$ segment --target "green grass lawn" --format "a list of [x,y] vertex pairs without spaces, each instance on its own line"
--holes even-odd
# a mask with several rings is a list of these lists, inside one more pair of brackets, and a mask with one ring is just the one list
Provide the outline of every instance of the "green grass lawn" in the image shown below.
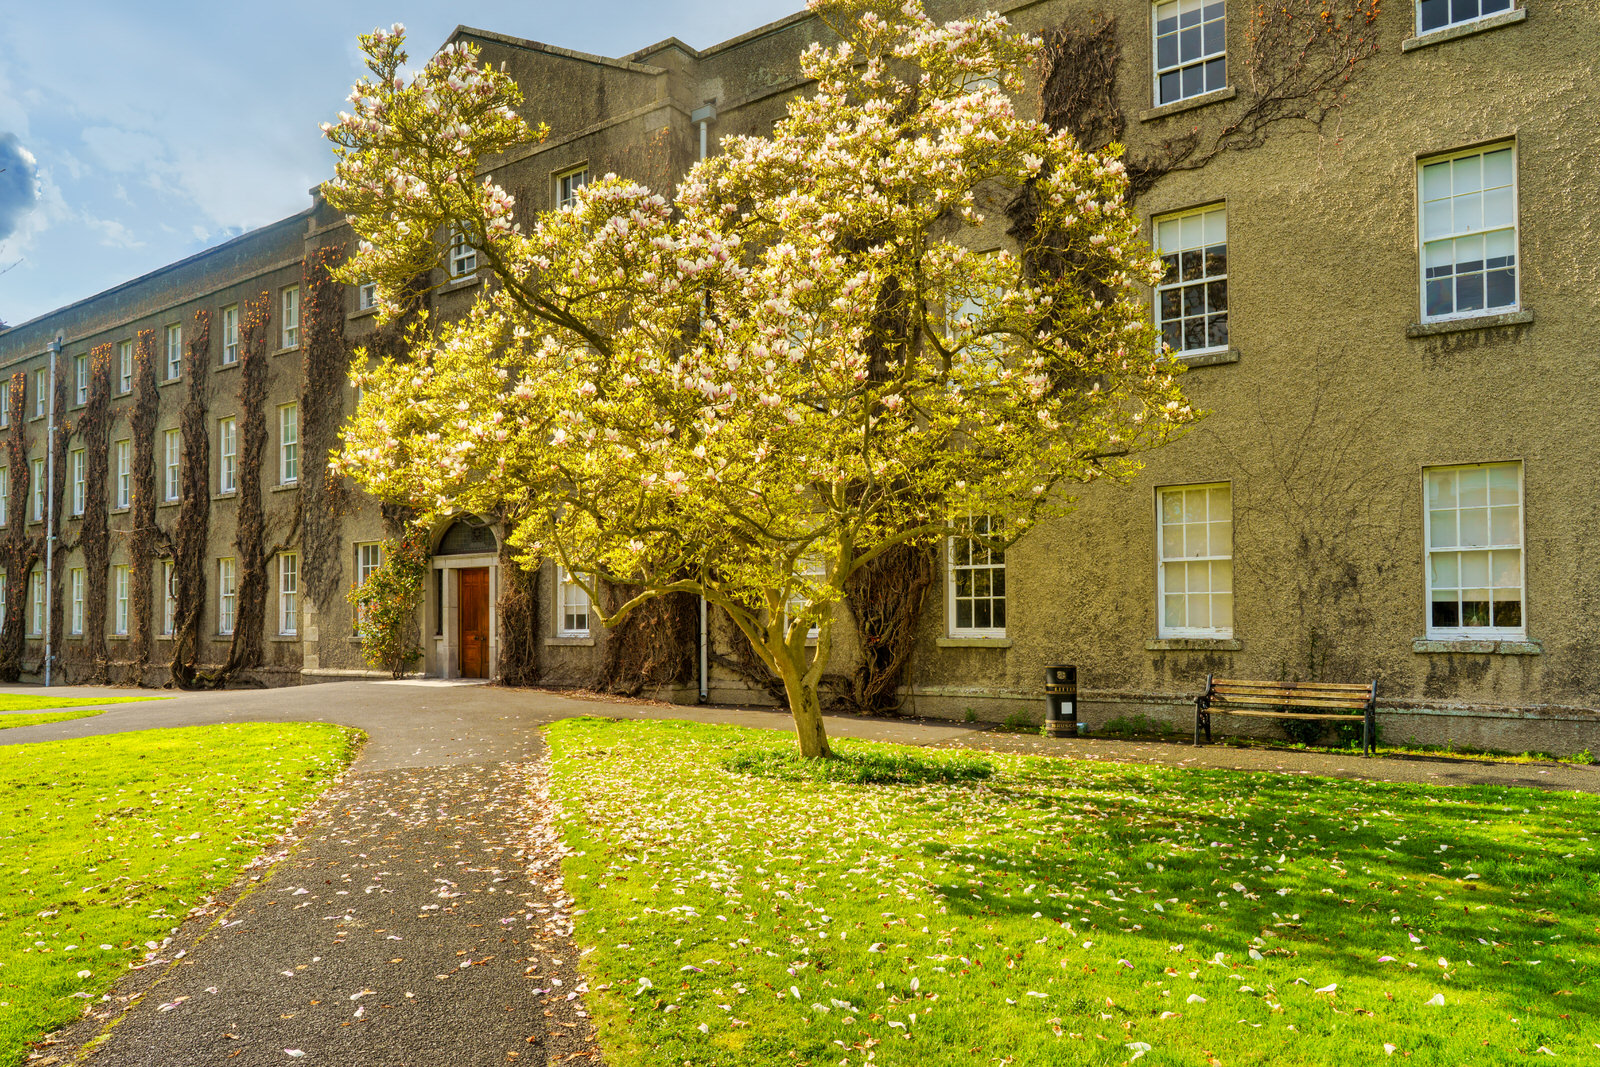
[[566,887],[575,897],[593,1010],[612,1066],[695,1063],[1058,1064],[1352,1064],[1397,1061],[1454,1067],[1556,1056],[1559,1062],[1600,1062],[1600,797],[1485,787],[1453,789],[957,753],[843,741],[846,760],[814,778],[787,756],[794,742],[781,733],[687,724],[570,720],[550,726],[553,791],[564,809]]
[[296,813],[350,762],[357,742],[356,733],[334,726],[248,724],[171,729],[6,747],[0,764],[0,1065],[20,1063],[28,1041],[75,1018],[87,997],[97,997],[171,932],[191,906],[228,882],[287,827]]
[[[0,730],[63,721],[101,714],[102,705],[108,705],[168,698],[151,696],[139,696],[103,699],[83,698],[56,698],[44,696],[0,694]],[[28,713],[39,709],[80,708],[93,705],[92,710]]]

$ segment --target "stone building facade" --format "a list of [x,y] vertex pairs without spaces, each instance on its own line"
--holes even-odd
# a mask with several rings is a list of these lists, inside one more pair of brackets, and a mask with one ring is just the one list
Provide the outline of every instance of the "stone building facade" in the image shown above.
[[[1384,8],[1336,86],[1339,108],[1255,128],[1267,71],[1256,7],[1233,0],[1026,0],[980,5],[930,3],[937,18],[995,6],[1026,31],[1066,30],[1100,86],[1088,122],[1152,165],[1135,203],[1169,269],[1151,310],[1190,368],[1184,388],[1208,417],[1125,486],[1088,486],[1071,515],[1033,532],[1000,560],[950,545],[927,602],[903,695],[909,712],[985,719],[1038,710],[1043,665],[1076,663],[1090,725],[1121,717],[1180,723],[1206,675],[1380,682],[1380,728],[1388,740],[1570,751],[1600,745],[1600,562],[1586,550],[1600,527],[1596,416],[1582,388],[1600,373],[1600,264],[1587,248],[1600,227],[1600,81],[1593,77],[1600,13],[1588,0],[1405,0]],[[217,667],[240,655],[232,616],[248,596],[262,602],[264,623],[239,675],[282,684],[363,672],[345,591],[374,565],[387,520],[377,504],[320,476],[321,453],[354,395],[330,376],[356,343],[379,342],[365,295],[318,282],[319,263],[350,240],[342,221],[318,201],[305,212],[0,334],[0,368],[12,378],[9,466],[0,485],[7,630],[24,635],[15,666],[31,676],[43,660],[43,589],[52,590],[54,643],[64,677],[165,682],[172,655],[165,575],[201,574],[198,662]],[[455,35],[513,73],[550,136],[501,160],[496,179],[534,208],[555,207],[589,176],[615,171],[665,190],[723,135],[765,132],[802,85],[795,56],[824,30],[803,13],[700,52],[674,39],[614,60],[463,27]],[[508,640],[536,643],[540,681],[584,685],[602,670],[607,640],[577,591],[545,565],[527,635],[507,632],[501,529],[469,519],[434,532],[433,573],[420,623],[426,674],[498,676]],[[24,482],[47,456],[38,377],[55,336],[63,338],[58,370],[58,571],[47,583],[23,573],[43,530]],[[737,670],[732,639],[712,619],[708,673],[657,690],[676,699],[751,700],[765,695]],[[470,249],[459,248],[436,279],[435,313],[461,314],[482,286]],[[244,397],[238,337],[253,301],[265,301],[264,397]],[[254,525],[241,519],[245,423],[265,432]],[[186,567],[169,564],[204,494],[205,530]],[[241,541],[251,539],[266,584],[242,588]],[[1006,244],[1004,203],[994,203],[978,246]],[[210,437],[203,459],[184,451],[185,408]],[[845,672],[857,651],[846,633],[834,653]],[[103,380],[106,430],[90,412]],[[138,382],[143,349],[155,366],[147,389]],[[84,630],[103,620],[105,652]]]

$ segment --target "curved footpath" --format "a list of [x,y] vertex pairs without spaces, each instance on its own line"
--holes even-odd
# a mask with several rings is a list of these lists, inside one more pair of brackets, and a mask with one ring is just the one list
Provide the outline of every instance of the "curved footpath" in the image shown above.
[[[565,717],[670,718],[787,730],[785,712],[613,702],[457,683],[406,681],[337,683],[288,689],[175,694],[170,700],[114,706],[96,717],[0,731],[0,745],[224,722],[332,722],[364,729],[370,739],[344,780],[319,801],[281,861],[232,888],[210,913],[188,922],[154,964],[134,972],[101,1004],[30,1057],[38,1067],[86,1061],[95,1067],[193,1067],[316,1064],[430,1067],[602,1062],[582,1001],[583,986],[540,771],[540,726]],[[1600,792],[1600,768],[1400,759],[1086,739],[1054,740],[995,732],[974,724],[829,717],[833,735],[944,747],[1443,785],[1492,784]],[[62,697],[127,696],[127,689],[60,689]],[[0,689],[39,695],[39,688]]]

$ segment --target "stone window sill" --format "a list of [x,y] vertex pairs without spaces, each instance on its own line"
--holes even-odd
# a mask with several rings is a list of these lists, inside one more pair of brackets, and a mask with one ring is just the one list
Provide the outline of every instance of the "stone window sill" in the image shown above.
[[1403,53],[1474,35],[1501,27],[1524,21],[1528,15],[1525,7],[1499,13],[1467,23],[1443,28],[1402,40],[1401,49]]
[[1531,324],[1534,320],[1534,313],[1530,308],[1518,311],[1407,325],[1405,333],[1408,338],[1419,338],[1465,331]]
[[125,514],[131,511],[131,506],[121,506],[110,509],[110,514],[114,515]]
[[267,637],[268,642],[285,643],[295,643],[302,640],[301,635],[295,634],[289,634],[287,635],[281,634],[279,635],[272,635]]
[[299,344],[279,348],[270,354],[274,357],[291,353],[295,353],[299,351]]
[[176,385],[181,384],[183,380],[181,376],[174,378],[170,378],[162,380],[158,383],[158,388],[165,388]]
[[1222,651],[1233,652],[1242,650],[1242,642],[1235,638],[1159,638],[1146,641],[1144,646],[1147,651],[1190,651],[1205,652]]
[[238,495],[237,489],[228,491],[220,491],[213,494],[211,498],[213,502],[235,499]]
[[376,305],[371,307],[359,309],[347,315],[347,321],[353,321],[359,319],[375,316],[379,309]]
[[572,636],[564,636],[562,637],[548,637],[544,639],[544,645],[551,647],[593,647],[595,643],[594,637]]
[[1207,352],[1200,352],[1189,355],[1178,354],[1178,360],[1187,367],[1192,369],[1203,367],[1236,363],[1241,359],[1238,349],[1230,349]]
[[1456,653],[1514,655],[1542,655],[1542,642],[1530,639],[1486,639],[1452,638],[1447,639],[1415,638],[1412,644],[1413,653],[1425,654]]
[[129,635],[125,634],[111,634],[106,636],[108,641],[123,641],[125,642],[129,640]]
[[945,648],[966,648],[1007,649],[1011,647],[1013,643],[1011,639],[998,637],[938,637],[936,641],[936,647]]
[[236,369],[241,365],[237,359],[231,362],[220,362],[214,369],[218,371],[224,371]]
[[449,293],[473,287],[479,285],[481,280],[477,274],[453,279],[440,286],[439,293]]
[[158,503],[158,508],[178,507],[181,503],[181,500],[163,500]]
[[1138,117],[1141,122],[1148,122],[1192,109],[1232,99],[1237,95],[1236,88],[1231,86],[1150,108],[1139,113]]
[[271,487],[270,491],[275,493],[293,491],[299,488],[298,482],[288,482]]

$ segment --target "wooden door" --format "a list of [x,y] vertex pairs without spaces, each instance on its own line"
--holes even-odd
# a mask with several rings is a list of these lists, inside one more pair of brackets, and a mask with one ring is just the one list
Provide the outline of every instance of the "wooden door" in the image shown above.
[[487,678],[489,674],[488,644],[489,640],[489,573],[487,568],[459,569],[459,607],[458,614],[461,657],[460,676],[470,678]]

